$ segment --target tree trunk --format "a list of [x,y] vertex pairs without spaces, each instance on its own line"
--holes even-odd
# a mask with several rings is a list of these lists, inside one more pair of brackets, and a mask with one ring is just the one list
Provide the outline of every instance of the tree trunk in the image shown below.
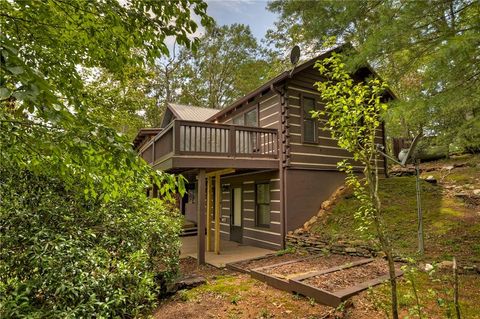
[[399,319],[398,310],[397,286],[394,262],[391,250],[390,252],[386,253],[388,263],[390,280],[391,290],[392,313],[392,319]]
[[375,158],[375,172],[373,169],[369,161],[366,162],[365,174],[367,179],[369,195],[374,206],[374,215],[373,217],[378,239],[379,239],[382,249],[386,256],[388,264],[391,289],[391,297],[392,319],[399,319],[398,310],[397,283],[396,281],[395,266],[393,258],[391,243],[384,231],[384,226],[381,220],[381,203],[378,194],[378,169],[376,157]]

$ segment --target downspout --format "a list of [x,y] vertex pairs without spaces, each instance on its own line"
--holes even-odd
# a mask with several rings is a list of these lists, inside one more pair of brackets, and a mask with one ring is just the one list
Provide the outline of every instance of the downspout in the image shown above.
[[285,136],[288,131],[288,127],[286,127],[285,89],[280,90],[276,88],[272,83],[270,86],[270,88],[273,92],[279,96],[280,108],[279,119],[280,127],[278,139],[279,151],[279,166],[280,188],[281,198],[282,198],[280,207],[281,223],[281,233],[282,241],[281,245],[282,249],[286,249],[286,218],[287,198],[286,193],[287,195],[286,187],[287,189],[286,176],[286,165],[283,164],[286,163],[286,149],[285,144],[286,140]]

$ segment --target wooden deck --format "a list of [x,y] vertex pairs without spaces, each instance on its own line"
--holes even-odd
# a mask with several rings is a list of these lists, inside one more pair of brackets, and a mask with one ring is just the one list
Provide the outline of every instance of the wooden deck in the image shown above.
[[140,156],[154,168],[163,170],[180,169],[205,168],[266,169],[273,169],[278,168],[278,135],[276,129],[261,128],[178,120],[174,120],[150,141],[139,150]]

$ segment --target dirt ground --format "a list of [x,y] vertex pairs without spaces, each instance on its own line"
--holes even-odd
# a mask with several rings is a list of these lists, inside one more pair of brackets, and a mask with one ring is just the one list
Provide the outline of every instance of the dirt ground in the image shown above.
[[[192,289],[178,292],[161,303],[152,316],[157,319],[210,318],[245,319],[281,318],[290,319],[363,319],[386,318],[385,310],[389,308],[389,290],[386,284],[382,285],[353,297],[344,305],[336,309],[321,305],[304,297],[278,290],[251,278],[248,274],[241,274],[225,269],[220,269],[210,266],[203,266],[197,269],[196,262],[193,258],[181,259],[181,271],[186,274],[195,274],[203,276],[208,280],[206,284]],[[452,298],[449,274],[437,274],[434,280],[421,272],[416,279],[416,285],[420,293],[420,300],[422,304],[423,318],[447,318],[449,311],[449,302]],[[462,318],[471,319],[480,319],[480,275],[461,275],[460,280],[460,298]],[[412,295],[411,285],[403,277],[399,282],[399,301],[401,318],[417,318],[409,314],[415,305]],[[282,256],[272,257],[265,262],[270,264],[298,258],[298,255],[287,254]],[[259,268],[264,264],[260,261],[255,264]],[[432,294],[433,289],[438,294]]]
[[[372,304],[360,298],[354,297],[345,314],[332,308],[318,304],[304,297],[278,290],[258,281],[251,279],[249,275],[236,273],[225,269],[221,270],[207,265],[196,270],[195,259],[189,258],[181,260],[181,269],[186,273],[194,273],[204,276],[207,280],[207,284],[188,291],[181,291],[163,302],[154,313],[154,318],[160,319],[179,318],[285,318],[303,318],[307,319],[332,318],[339,316],[339,318],[382,318],[382,314],[376,310]],[[279,262],[284,261],[289,257],[279,257]]]

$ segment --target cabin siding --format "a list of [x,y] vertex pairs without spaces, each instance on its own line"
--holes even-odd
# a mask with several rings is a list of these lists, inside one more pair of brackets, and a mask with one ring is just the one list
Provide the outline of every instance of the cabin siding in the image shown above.
[[[316,101],[316,109],[320,110],[323,106],[321,102],[320,94],[315,88],[314,84],[322,79],[315,69],[312,67],[304,70],[288,80],[286,94],[286,100],[288,132],[285,137],[287,150],[288,149],[286,162],[289,168],[313,169],[318,170],[338,170],[337,163],[345,159],[350,159],[353,166],[360,169],[362,164],[353,161],[351,154],[338,146],[337,141],[331,138],[331,134],[329,130],[325,128],[326,118],[324,117],[320,119],[317,125],[317,143],[304,143],[302,136],[302,106],[301,104],[302,96],[314,97]],[[380,144],[384,144],[384,138],[383,125],[377,131],[376,141]],[[378,163],[381,172],[384,173],[384,159],[380,156]]]
[[260,99],[259,106],[259,126],[266,128],[273,128],[278,130],[280,127],[280,103],[278,94],[274,94],[271,90],[269,93]]
[[263,128],[267,128],[280,129],[280,121],[279,112],[280,106],[279,99],[279,95],[270,91],[262,96],[259,95],[257,98],[250,102],[245,106],[238,109],[238,110],[231,113],[226,117],[219,119],[219,123],[226,124],[233,124],[233,119],[237,116],[245,113],[257,107],[258,109],[258,126]]
[[[222,192],[221,213],[222,217],[221,230],[221,239],[230,240],[230,229],[231,207],[230,199],[231,193],[231,189],[235,187],[242,187],[242,224],[243,230],[242,243],[275,250],[281,249],[283,241],[282,234],[282,221],[280,211],[281,200],[280,187],[280,181],[278,171],[268,172],[236,176],[222,177]],[[260,227],[256,225],[256,215],[255,194],[256,184],[268,182],[270,187],[270,222],[269,227]],[[210,229],[214,228],[213,221]]]

